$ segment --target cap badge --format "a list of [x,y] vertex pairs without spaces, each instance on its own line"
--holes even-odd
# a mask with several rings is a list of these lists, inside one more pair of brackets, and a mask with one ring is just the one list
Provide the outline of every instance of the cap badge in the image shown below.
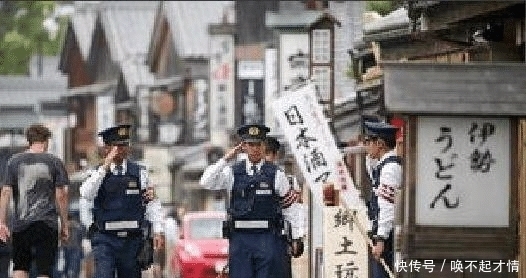
[[125,128],[120,128],[118,131],[118,135],[121,136],[126,136],[127,134],[127,129]]
[[249,135],[254,136],[258,135],[259,133],[259,128],[257,127],[250,127],[248,131]]

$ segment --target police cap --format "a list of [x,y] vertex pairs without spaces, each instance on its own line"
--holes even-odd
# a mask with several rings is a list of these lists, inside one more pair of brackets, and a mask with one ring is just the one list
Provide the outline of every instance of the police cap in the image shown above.
[[130,133],[130,125],[120,125],[112,127],[111,127],[102,131],[97,134],[102,137],[104,144],[109,145],[129,145]]
[[396,133],[398,129],[398,127],[384,123],[385,122],[364,122],[365,127],[366,131],[366,135],[370,137],[377,137],[387,141],[395,141],[396,137]]
[[241,127],[238,129],[237,133],[244,142],[260,142],[265,140],[266,136],[266,135],[270,130],[271,129],[265,126],[266,125],[255,124],[251,124],[249,125],[245,125]]

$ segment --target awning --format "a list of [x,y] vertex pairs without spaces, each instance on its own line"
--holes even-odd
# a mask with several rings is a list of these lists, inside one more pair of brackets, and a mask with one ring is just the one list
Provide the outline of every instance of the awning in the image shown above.
[[39,119],[36,113],[32,112],[31,114],[26,111],[22,112],[15,112],[11,111],[9,112],[0,112],[0,129],[24,129],[30,125],[38,121]]
[[526,114],[526,80],[524,76],[526,65],[521,63],[494,63],[448,64],[400,62],[383,62],[382,66],[384,70],[385,106],[389,112],[409,113],[416,114],[420,113],[433,114],[496,115],[520,116]]
[[108,91],[113,88],[116,88],[118,82],[114,81],[110,81],[112,82],[101,83],[97,83],[78,87],[70,88],[65,96],[84,95],[94,95],[101,94]]

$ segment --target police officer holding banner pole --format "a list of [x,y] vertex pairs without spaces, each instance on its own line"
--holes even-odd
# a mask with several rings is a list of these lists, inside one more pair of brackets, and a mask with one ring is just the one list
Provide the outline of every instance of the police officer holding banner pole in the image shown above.
[[395,196],[402,183],[402,174],[401,159],[395,152],[397,127],[380,122],[365,122],[367,140],[366,141],[368,160],[373,163],[367,168],[372,184],[371,198],[367,203],[369,220],[372,222],[371,233],[373,244],[371,251],[372,256],[371,263],[372,278],[377,278],[392,277],[394,260],[394,255],[393,244],[394,238]]
[[[229,238],[229,278],[287,278],[287,251],[288,245],[286,235],[291,234],[294,239],[298,237],[298,230],[293,228],[291,233],[287,231],[291,226],[289,222],[298,221],[286,211],[294,208],[289,205],[298,200],[297,192],[290,187],[284,172],[273,163],[265,162],[265,150],[264,141],[270,129],[263,125],[252,124],[240,127],[237,133],[241,138],[242,142],[230,150],[219,160],[205,169],[200,181],[200,185],[208,189],[214,190],[227,189],[229,193],[228,219],[225,223],[224,236]],[[244,151],[247,155],[247,159],[234,161],[238,153]]]
[[[104,155],[103,162],[83,183],[80,188],[80,196],[93,204],[93,223],[90,228],[90,235],[95,264],[94,278],[136,278],[141,277],[141,271],[149,266],[153,253],[152,246],[159,249],[162,245],[163,217],[160,203],[153,195],[153,191],[150,187],[146,168],[128,159],[130,130],[130,125],[119,125],[105,130],[99,133],[104,143]],[[153,241],[150,233],[153,228]]]

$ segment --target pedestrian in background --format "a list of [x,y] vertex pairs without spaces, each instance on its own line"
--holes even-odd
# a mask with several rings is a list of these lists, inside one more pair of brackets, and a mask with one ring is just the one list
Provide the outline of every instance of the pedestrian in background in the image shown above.
[[371,267],[373,278],[380,278],[389,277],[387,271],[380,262],[380,258],[384,260],[391,272],[393,271],[394,256],[393,251],[394,231],[393,227],[395,214],[395,197],[396,193],[400,188],[402,181],[402,174],[401,159],[397,154],[395,149],[396,145],[396,132],[398,128],[394,126],[379,122],[365,122],[366,131],[368,136],[368,154],[373,161],[377,159],[376,165],[372,166],[371,179],[373,183],[372,190],[372,200],[368,203],[369,213],[369,218],[372,222],[371,234],[373,245],[371,252],[374,260],[371,260]]
[[[13,155],[8,162],[6,170],[6,177],[1,186],[0,209],[0,240],[5,243],[11,236],[13,251],[13,278],[28,277],[32,261],[35,261],[36,271],[39,277],[51,277],[55,263],[57,251],[60,219],[60,238],[63,242],[68,240],[69,230],[67,215],[68,211],[68,198],[67,187],[69,180],[63,163],[57,156],[47,153],[49,141],[52,134],[48,128],[39,124],[35,124],[28,127],[25,134],[30,147],[24,152]],[[11,230],[7,225],[6,217],[11,198],[13,196],[14,204],[13,224]]]
[[10,265],[11,259],[11,243],[9,239],[7,242],[0,242],[0,278],[9,278]]
[[63,248],[65,262],[64,263],[64,268],[63,273],[65,278],[78,278],[80,274],[81,268],[81,264],[83,257],[83,250],[82,241],[86,234],[86,230],[80,222],[79,215],[79,211],[69,211],[69,218],[70,236],[69,241],[62,244]]
[[179,238],[179,225],[177,219],[177,213],[172,207],[167,213],[165,219],[165,247],[166,253],[165,258],[164,277],[170,277],[169,272],[169,268],[166,268],[166,265],[169,265],[170,252],[177,242]]
[[94,277],[101,278],[125,278],[141,278],[141,266],[137,257],[142,249],[148,242],[144,240],[144,230],[151,225],[154,233],[153,242],[153,249],[161,248],[163,227],[163,217],[160,201],[153,196],[153,190],[148,189],[149,182],[146,168],[128,158],[129,149],[130,125],[119,125],[105,130],[99,133],[104,143],[104,157],[103,162],[82,184],[80,190],[81,197],[93,205],[93,223],[90,227],[92,252],[94,257],[95,269]]
[[93,203],[80,196],[79,201],[79,220],[83,230],[85,231],[82,242],[83,256],[82,268],[84,274],[84,278],[92,278],[94,273],[94,260],[91,245],[89,232],[88,230],[93,223],[93,213],[92,211],[93,207]]
[[[304,209],[299,202],[294,202],[290,204],[290,208],[283,213],[291,213],[291,218],[296,219],[291,225],[297,225],[296,227],[292,227],[291,231],[297,231],[295,235],[290,235],[291,240],[289,243],[289,247],[287,253],[287,259],[288,271],[287,277],[292,277],[292,257],[297,258],[303,254],[304,248],[303,238],[305,235],[305,225],[304,221],[305,217]],[[267,135],[265,142],[265,160],[271,163],[273,163],[279,166],[278,161],[281,144],[276,138]],[[291,174],[286,174],[287,180],[289,182],[290,190],[294,190],[297,196],[301,195],[301,193],[296,176]],[[288,201],[284,199],[280,200],[284,204],[288,203]],[[286,169],[281,168],[284,173]]]
[[[11,259],[12,247],[11,240],[7,240],[7,242],[0,241],[0,278],[9,278],[10,269],[11,265]],[[11,225],[11,213],[8,213],[8,218],[7,222]]]
[[[224,236],[229,238],[229,278],[287,278],[287,240],[285,236],[289,233],[286,229],[290,228],[290,222],[296,222],[287,211],[297,199],[297,193],[291,189],[284,172],[274,164],[265,161],[265,151],[264,140],[270,129],[263,125],[252,124],[240,127],[237,132],[241,139],[241,143],[228,151],[221,159],[206,168],[200,180],[200,185],[208,189],[215,190],[227,189],[230,194],[227,223]],[[238,154],[244,150],[247,159],[236,160]],[[298,232],[293,230],[292,236]]]

